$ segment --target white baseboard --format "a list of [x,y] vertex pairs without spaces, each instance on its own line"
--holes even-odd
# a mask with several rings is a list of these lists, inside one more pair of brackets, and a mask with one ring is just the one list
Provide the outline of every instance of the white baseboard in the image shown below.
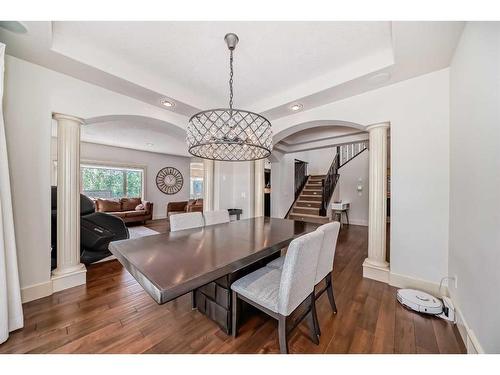
[[448,288],[444,285],[440,295],[439,290],[439,283],[436,283],[425,280],[420,279],[390,272],[389,280],[389,284],[396,287],[401,288],[409,288],[422,290],[436,296],[441,297],[442,292],[443,293],[448,296]]
[[52,280],[50,280],[45,282],[36,284],[22,288],[21,291],[21,297],[22,303],[28,302],[48,296],[53,294],[53,289]]
[[481,354],[485,353],[480,343],[472,330],[467,323],[459,305],[450,293],[447,286],[443,285],[441,292],[439,290],[439,283],[432,282],[403,275],[397,274],[391,272],[390,277],[389,284],[399,288],[412,288],[422,290],[438,297],[440,297],[444,294],[451,297],[456,313],[456,321],[457,327],[467,350],[467,354]]
[[451,295],[456,314],[456,324],[462,339],[465,345],[468,354],[483,354],[485,353],[473,330],[469,326],[460,308],[457,303],[456,299],[453,298],[453,295]]
[[153,220],[164,219],[166,218],[166,214],[162,214],[158,215],[153,215]]
[[371,264],[369,263],[366,258],[363,264],[363,277],[382,282],[387,283],[389,282],[389,268],[387,267],[381,267]]
[[86,284],[86,271],[87,273],[85,266],[80,270],[58,276],[52,276],[52,286],[53,292],[55,292],[70,288],[77,286]]
[[[368,221],[366,220],[350,219],[349,222],[352,225],[364,226],[368,226]],[[346,221],[344,220],[343,219],[343,223],[346,224]]]

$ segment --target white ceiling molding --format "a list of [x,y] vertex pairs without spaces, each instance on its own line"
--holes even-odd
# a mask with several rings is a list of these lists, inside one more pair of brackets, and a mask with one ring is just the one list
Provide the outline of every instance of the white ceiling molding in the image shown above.
[[[190,116],[202,109],[226,106],[228,99],[227,51],[222,40],[226,32],[236,32],[240,37],[235,64],[235,107],[243,107],[261,113],[272,121],[275,144],[292,133],[281,132],[295,123],[293,132],[299,131],[301,124],[318,124],[333,115],[323,108],[344,99],[448,67],[454,50],[464,26],[463,22],[242,22],[104,22],[67,21],[49,22],[25,22],[27,34],[16,34],[0,28],[0,40],[6,44],[8,54],[155,106],[162,109],[162,120],[185,130]],[[145,139],[157,134],[153,123],[140,121]],[[174,102],[174,107],[165,107],[160,102],[165,96]],[[291,103],[299,103],[303,107],[295,112],[290,109]],[[384,73],[385,79],[376,79]]]
[[93,124],[97,125],[111,122],[130,123],[137,126],[136,124],[146,125],[150,129],[168,133],[173,137],[180,139],[185,140],[186,135],[186,131],[175,125],[161,120],[149,117],[142,116],[122,115],[105,115],[107,116],[102,116],[90,118],[84,120],[87,126]]
[[285,154],[312,150],[325,148],[337,146],[361,141],[368,140],[369,136],[368,132],[360,132],[362,133],[351,134],[327,139],[323,139],[310,142],[292,145],[281,143],[275,146],[275,149]]
[[300,145],[318,141],[327,140],[331,140],[348,135],[352,135],[364,132],[358,129],[349,127],[339,126],[325,126],[323,127],[317,127],[300,131],[289,136],[281,140],[280,143],[289,146]]
[[[309,117],[309,114],[305,113],[298,113],[291,122],[290,118],[282,120],[282,124],[286,122],[289,126],[284,127],[284,130],[280,131],[274,133],[273,140],[274,144],[277,144],[288,137],[292,136],[292,135],[305,130],[317,128],[332,127],[337,127],[350,128],[354,131],[365,131],[365,126],[357,123],[339,120],[333,120],[315,119],[311,121],[299,121],[302,119]],[[295,125],[290,125],[291,123]]]
[[[143,116],[115,115],[85,119],[85,124],[81,129],[81,141],[91,143],[157,153],[172,155],[191,157],[186,148],[185,142],[186,132],[177,126],[160,120]],[[57,126],[55,121],[52,121],[52,136],[57,138]]]

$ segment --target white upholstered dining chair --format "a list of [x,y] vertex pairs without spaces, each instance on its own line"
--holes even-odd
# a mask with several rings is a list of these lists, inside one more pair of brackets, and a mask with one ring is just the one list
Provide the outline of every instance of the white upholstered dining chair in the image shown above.
[[207,211],[203,213],[204,218],[206,226],[224,223],[228,223],[230,221],[229,214],[227,210],[218,210],[214,211]]
[[301,319],[308,317],[312,340],[318,345],[317,320],[314,299],[314,287],[319,255],[324,235],[322,231],[315,231],[293,240],[290,244],[281,269],[277,268],[263,267],[243,277],[232,284],[232,333],[235,338],[238,332],[239,300],[242,300],[258,308],[278,321],[280,353],[288,353],[288,345],[287,336],[291,329],[286,319],[301,305],[305,302],[306,312]]
[[[322,231],[324,235],[318,262],[317,270],[315,280],[316,285],[325,280],[325,287],[315,294],[315,300],[317,299],[326,291],[332,309],[335,315],[337,312],[337,308],[335,302],[333,290],[333,276],[332,278],[333,264],[340,226],[340,222],[330,222],[317,228],[316,231]],[[277,269],[282,269],[284,262],[284,257],[280,257],[267,264],[267,267]],[[317,329],[319,333],[319,324]]]
[[181,230],[195,228],[204,226],[204,221],[201,212],[191,212],[189,213],[185,213],[173,215],[170,218],[170,231],[173,232]]

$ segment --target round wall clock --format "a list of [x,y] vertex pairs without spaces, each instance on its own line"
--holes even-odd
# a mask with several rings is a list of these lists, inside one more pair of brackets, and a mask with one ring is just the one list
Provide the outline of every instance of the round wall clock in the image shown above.
[[172,195],[178,193],[181,189],[183,185],[183,177],[180,171],[173,167],[165,167],[160,170],[157,174],[156,179],[156,184],[159,190],[165,194]]

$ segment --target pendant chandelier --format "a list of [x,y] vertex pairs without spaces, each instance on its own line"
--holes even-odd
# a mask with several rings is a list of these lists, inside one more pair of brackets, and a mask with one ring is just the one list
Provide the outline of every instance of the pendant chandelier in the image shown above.
[[200,112],[191,117],[187,129],[187,141],[189,153],[199,158],[224,161],[245,161],[262,159],[268,157],[272,150],[272,138],[271,123],[261,115],[248,111],[233,108],[233,52],[239,40],[237,34],[229,33],[224,38],[230,52],[229,108],[212,109]]

